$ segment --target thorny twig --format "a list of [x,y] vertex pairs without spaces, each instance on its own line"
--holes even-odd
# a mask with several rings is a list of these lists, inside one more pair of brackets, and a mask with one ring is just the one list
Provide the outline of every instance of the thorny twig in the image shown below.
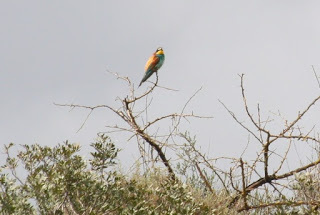
[[[129,132],[134,134],[130,138],[130,139],[134,136],[136,136],[139,142],[139,138],[140,138],[149,144],[156,151],[162,162],[167,169],[171,179],[176,180],[175,174],[165,153],[166,148],[163,148],[168,140],[173,134],[172,132],[175,131],[179,125],[182,118],[186,119],[190,117],[197,118],[211,118],[196,115],[192,113],[190,114],[184,114],[185,109],[194,96],[201,90],[201,88],[193,95],[189,99],[184,106],[180,114],[175,113],[162,116],[157,118],[152,121],[147,121],[145,125],[141,125],[139,121],[141,113],[146,112],[148,107],[151,103],[147,104],[147,107],[143,110],[137,115],[135,115],[135,104],[145,97],[151,94],[155,89],[158,85],[158,74],[156,71],[156,82],[146,91],[139,96],[135,96],[135,90],[134,86],[128,77],[124,77],[119,75],[120,74],[109,72],[114,75],[119,79],[126,81],[130,88],[130,93],[127,97],[122,99],[118,98],[121,104],[121,106],[117,109],[107,105],[87,106],[83,105],[67,104],[54,104],[58,106],[69,107],[73,109],[76,108],[80,108],[89,109],[90,111],[85,120],[82,124],[79,130],[81,130],[93,111],[94,110],[100,108],[106,108],[110,110],[120,117],[129,127],[127,128],[115,126],[111,126],[112,129],[117,129],[110,132],[120,131],[124,131]],[[150,134],[147,130],[150,126],[154,125],[163,120],[170,118],[174,119],[178,117],[178,120],[174,127],[173,131],[169,133],[165,141],[159,141],[157,135]],[[145,157],[145,154],[141,152],[141,156]]]
[[[283,164],[287,159],[288,154],[290,149],[291,141],[295,140],[308,141],[313,141],[316,143],[320,143],[320,140],[314,137],[309,136],[312,129],[305,135],[303,135],[299,127],[297,127],[300,132],[298,135],[294,134],[293,133],[295,126],[317,101],[320,100],[320,96],[314,99],[292,122],[287,124],[286,128],[277,134],[274,134],[267,130],[264,125],[262,128],[260,108],[258,104],[258,121],[255,120],[248,107],[243,83],[244,75],[240,75],[241,81],[241,88],[242,96],[246,113],[249,118],[251,122],[257,129],[259,133],[259,139],[254,132],[238,120],[232,112],[221,102],[223,105],[231,115],[235,121],[243,127],[259,141],[263,141],[262,143],[263,164],[264,174],[260,178],[244,187],[242,193],[243,198],[252,191],[264,185],[269,184],[277,191],[282,195],[280,191],[277,189],[276,185],[279,186],[277,181],[287,179],[295,174],[306,170],[316,165],[320,164],[320,159],[303,166],[279,175],[278,173],[281,168]],[[279,139],[285,139],[289,141],[289,145],[283,156],[279,155],[282,158],[277,168],[270,175],[268,167],[270,155],[275,152],[270,150],[270,145]],[[245,200],[243,205],[238,211],[248,210],[256,208],[260,208],[267,207],[273,205],[283,205],[286,203],[276,203],[262,204],[254,206],[250,206]],[[243,187],[244,186],[246,177],[243,172],[245,163],[240,159],[241,174]],[[239,194],[236,194],[228,205],[231,206],[236,202],[237,202],[240,196]],[[254,169],[255,164],[260,160],[260,156],[258,156],[254,162],[253,167]],[[292,205],[300,205],[305,203],[294,202]],[[233,177],[230,173],[230,180],[233,185]],[[263,140],[263,133],[267,137]],[[290,130],[291,134],[287,134]],[[236,188],[235,190],[239,192]],[[251,172],[249,176],[252,174]],[[314,203],[310,203],[311,205]]]

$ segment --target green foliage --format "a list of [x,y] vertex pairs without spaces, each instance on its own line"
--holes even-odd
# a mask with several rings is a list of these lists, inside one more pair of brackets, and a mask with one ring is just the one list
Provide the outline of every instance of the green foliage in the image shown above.
[[[16,156],[11,156],[14,144],[5,145],[7,157],[5,164],[0,167],[0,214],[109,214],[113,215],[124,214],[148,214],[152,215],[159,214],[240,214],[235,210],[227,207],[231,195],[217,190],[209,192],[197,174],[193,164],[197,161],[196,154],[192,153],[195,141],[186,134],[187,143],[182,153],[187,159],[179,163],[179,168],[175,170],[184,176],[180,180],[172,181],[166,175],[166,170],[155,168],[144,174],[137,173],[127,176],[121,175],[117,165],[117,157],[119,150],[107,136],[99,135],[96,141],[91,144],[92,149],[91,158],[87,160],[79,155],[80,145],[72,144],[67,141],[54,147],[42,146],[36,144],[23,146]],[[277,205],[270,207],[251,210],[252,214],[317,214],[318,210],[317,206],[307,205],[296,206],[292,203],[299,201],[318,201],[319,179],[317,172],[296,175],[295,182],[291,185],[294,195],[291,199],[282,195],[278,196],[270,194],[270,196],[262,196],[258,191],[247,199],[253,205],[258,205],[263,202],[287,202],[288,204]],[[213,184],[214,179],[207,170],[202,170],[203,174]]]
[[99,170],[103,171],[103,170],[116,164],[115,160],[117,156],[120,149],[117,149],[114,144],[109,137],[103,134],[99,135],[97,141],[91,144],[95,151],[90,153],[91,154],[93,158],[90,162],[91,165],[94,170]]
[[[177,163],[176,167],[176,171],[181,175],[186,182],[186,183],[191,185],[196,188],[201,190],[204,192],[209,192],[201,177],[199,177],[199,174],[195,164],[203,163],[203,158],[205,157],[201,157],[200,158],[199,153],[196,149],[196,138],[195,136],[191,137],[189,132],[184,132],[186,133],[180,133],[180,135],[183,139],[185,142],[181,148],[180,152],[179,150],[179,155],[180,159]],[[215,175],[213,174],[212,173],[212,168],[211,170],[207,168],[202,168],[201,170],[203,175],[204,175],[210,184],[214,184],[215,179]]]
[[203,205],[194,198],[191,191],[184,185],[179,182],[173,182],[164,177],[159,174],[149,175],[148,174],[147,178],[138,177],[137,179],[131,179],[127,185],[127,193],[131,194],[122,197],[127,199],[127,204],[123,211],[122,210],[123,214],[194,214],[201,211],[208,213],[209,207]]
[[33,207],[28,200],[29,200],[29,196],[24,187],[22,186],[17,186],[16,184],[16,180],[12,179],[9,178],[7,174],[1,174],[0,177],[0,187],[1,185],[0,200],[1,214],[35,214],[35,211]]
[[[54,147],[35,145],[24,145],[15,158],[9,157],[13,144],[6,146],[6,150],[8,157],[5,164],[1,167],[0,186],[0,214],[6,214],[200,214],[209,214],[212,209],[209,204],[205,204],[195,197],[193,189],[178,181],[174,182],[168,179],[166,175],[159,170],[153,172],[148,175],[135,175],[128,177],[121,175],[118,170],[114,168],[116,164],[117,155],[119,151],[108,137],[104,135],[99,135],[97,141],[91,144],[93,148],[92,157],[89,161],[78,155],[81,147],[77,144],[72,144],[67,141]],[[17,170],[25,172],[24,180],[16,174]]]

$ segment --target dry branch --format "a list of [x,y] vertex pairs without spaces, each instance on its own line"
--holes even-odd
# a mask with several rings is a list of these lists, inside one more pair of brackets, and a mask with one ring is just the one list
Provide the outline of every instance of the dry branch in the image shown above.
[[[266,129],[266,125],[262,126],[260,108],[258,104],[258,120],[254,119],[253,115],[250,111],[248,106],[243,81],[244,83],[244,74],[240,75],[241,81],[241,89],[242,97],[246,114],[257,131],[254,131],[239,121],[235,115],[221,102],[220,102],[225,108],[236,122],[239,124],[259,141],[262,145],[261,151],[252,165],[247,164],[240,159],[241,178],[243,189],[241,193],[234,186],[234,176],[230,173],[230,181],[236,192],[239,192],[232,199],[229,204],[230,207],[236,203],[241,197],[244,199],[243,206],[238,210],[240,211],[266,207],[274,205],[294,205],[309,204],[306,202],[291,202],[293,203],[278,202],[265,204],[261,203],[260,205],[250,206],[247,201],[247,196],[250,192],[259,188],[265,185],[269,185],[271,186],[282,195],[276,186],[282,185],[277,182],[284,179],[287,179],[297,173],[299,173],[317,165],[320,163],[320,159],[303,166],[279,175],[278,173],[287,158],[290,148],[291,141],[297,140],[302,141],[312,141],[316,143],[320,143],[320,139],[310,136],[309,136],[313,128],[309,132],[304,135],[297,124],[302,118],[319,99],[320,101],[320,96],[316,97],[292,122],[287,124],[285,128],[279,133],[275,134]],[[260,154],[263,153],[263,175],[255,181],[245,186],[245,182],[247,177],[244,173],[245,165],[255,170],[256,163],[260,161]],[[289,145],[283,155],[270,150],[270,146],[280,139],[284,139],[288,141]],[[269,159],[272,154],[276,154],[282,158],[276,170],[270,173],[268,167],[270,163]],[[294,130],[299,130],[299,135],[293,134]],[[310,202],[310,205],[319,203],[317,202]],[[257,171],[256,175],[261,175]],[[258,131],[259,135],[255,135]],[[250,176],[253,170],[251,170]]]
[[[124,77],[116,73],[108,72],[116,76],[117,79],[124,80],[128,84],[130,92],[128,94],[125,98],[116,98],[121,104],[119,108],[115,108],[107,105],[87,106],[83,105],[67,104],[54,104],[58,106],[69,107],[72,109],[77,108],[89,109],[89,112],[81,126],[79,130],[81,130],[88,119],[94,110],[100,108],[106,108],[110,110],[120,117],[127,124],[127,128],[123,127],[119,127],[116,125],[112,126],[108,125],[107,127],[114,129],[109,132],[116,132],[123,131],[128,132],[133,134],[129,139],[136,135],[138,141],[143,140],[153,149],[154,149],[164,165],[166,167],[171,179],[176,181],[176,176],[167,156],[165,153],[166,147],[164,147],[168,141],[173,136],[173,132],[177,131],[177,129],[182,119],[193,118],[212,118],[210,117],[205,117],[193,114],[194,113],[185,114],[184,112],[186,108],[189,103],[201,89],[197,90],[195,94],[191,96],[182,109],[181,113],[174,113],[159,117],[151,121],[147,121],[146,123],[140,123],[140,116],[142,113],[146,113],[151,103],[147,104],[145,108],[141,111],[136,111],[135,108],[136,103],[141,102],[143,98],[144,98],[151,94],[158,87],[163,89],[174,90],[167,88],[158,86],[158,73],[156,73],[156,82],[143,93],[137,96],[135,94],[135,89],[133,84],[128,77]],[[178,119],[175,124],[173,129],[170,133],[166,135],[166,141],[159,141],[159,136],[150,133],[146,130],[153,125],[155,125],[160,122],[160,121],[171,118],[171,120]],[[142,158],[147,154],[140,151]],[[146,150],[140,147],[140,143],[137,143],[141,150]],[[139,113],[136,115],[133,113]]]

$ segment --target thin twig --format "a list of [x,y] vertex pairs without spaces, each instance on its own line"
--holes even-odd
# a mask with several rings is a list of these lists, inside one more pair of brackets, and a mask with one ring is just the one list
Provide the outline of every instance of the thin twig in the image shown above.
[[248,208],[247,199],[246,185],[245,181],[245,177],[244,166],[242,158],[240,158],[241,175],[242,177],[242,196],[244,205],[243,208]]
[[218,100],[229,113],[236,122],[242,127],[255,137],[255,139],[257,139],[261,144],[262,142],[261,138],[260,140],[259,137],[257,135],[248,128],[241,122],[239,121],[233,112],[229,109],[227,107],[222,101]]
[[316,73],[314,66],[312,64],[312,68],[317,81],[319,87],[320,89],[320,83],[319,78]]

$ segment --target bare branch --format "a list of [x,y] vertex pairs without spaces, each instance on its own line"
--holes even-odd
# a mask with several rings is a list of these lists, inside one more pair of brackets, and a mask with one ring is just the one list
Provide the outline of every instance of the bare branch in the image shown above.
[[292,206],[309,205],[313,205],[318,206],[320,205],[320,201],[299,201],[295,202],[285,201],[283,202],[275,202],[271,203],[263,204],[252,206],[247,206],[247,208],[244,208],[244,207],[238,210],[238,212],[240,212],[246,210],[262,208],[276,206],[285,206],[283,205]]
[[156,81],[151,88],[141,95],[142,96],[135,97],[129,100],[129,98],[127,101],[129,104],[137,101],[138,100],[139,100],[144,97],[151,93],[155,88],[157,86],[158,82],[158,72],[156,72]]
[[245,181],[245,177],[244,166],[242,158],[240,158],[241,175],[242,177],[242,195],[244,206],[242,207],[247,208],[248,208],[247,199],[246,185]]
[[240,74],[242,75],[239,75],[241,79],[241,86],[242,96],[246,112],[249,117],[251,121],[254,125],[259,131],[262,131],[267,134],[270,132],[266,130],[258,125],[258,124],[253,118],[253,117],[250,112],[247,104],[247,100],[246,99],[244,86],[243,82],[244,78],[244,74]]
[[320,83],[319,78],[316,73],[314,66],[312,64],[312,68],[317,81],[319,87],[320,89]]
[[320,98],[320,96],[317,97],[317,98],[312,101],[304,111],[300,114],[298,114],[297,118],[285,129],[277,136],[279,137],[277,137],[270,141],[272,142],[279,138],[280,137],[285,135],[300,119],[301,121],[301,119],[309,110]]
[[198,164],[197,163],[196,161],[195,163],[196,168],[198,171],[200,176],[205,183],[206,187],[210,190],[211,193],[215,193],[214,192],[211,186],[206,177],[203,173]]
[[248,128],[241,122],[240,122],[232,111],[227,108],[227,107],[222,101],[218,100],[229,113],[237,123],[251,134],[252,134],[261,144],[263,140],[262,140],[253,132]]

